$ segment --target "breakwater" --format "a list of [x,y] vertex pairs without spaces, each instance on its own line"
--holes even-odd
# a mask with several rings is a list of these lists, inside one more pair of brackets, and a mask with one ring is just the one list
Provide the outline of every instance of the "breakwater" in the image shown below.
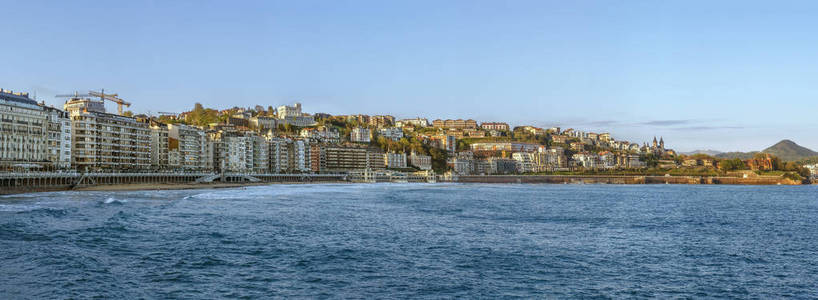
[[618,175],[493,175],[479,176],[476,175],[472,176],[458,176],[450,181],[465,183],[541,183],[564,184],[723,184],[746,185],[797,185],[802,183],[777,176],[747,178],[733,177],[684,176],[640,176]]

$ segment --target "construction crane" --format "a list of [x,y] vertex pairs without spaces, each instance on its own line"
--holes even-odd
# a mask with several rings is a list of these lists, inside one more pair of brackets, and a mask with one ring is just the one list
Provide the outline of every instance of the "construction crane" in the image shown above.
[[122,99],[118,98],[118,94],[106,94],[103,88],[100,92],[94,91],[90,91],[86,94],[80,94],[76,91],[74,94],[58,95],[54,97],[70,97],[74,98],[87,97],[98,97],[102,100],[106,100],[114,102],[118,104],[118,115],[123,115],[123,105],[130,108],[131,103],[127,102]]

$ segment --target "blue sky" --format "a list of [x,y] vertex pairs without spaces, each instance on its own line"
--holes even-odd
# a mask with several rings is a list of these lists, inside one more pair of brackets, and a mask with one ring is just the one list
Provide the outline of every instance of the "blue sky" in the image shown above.
[[818,103],[818,1],[315,1],[14,1],[3,4],[0,87],[37,93],[39,99],[58,105],[54,94],[105,88],[132,102],[134,112],[184,111],[197,102],[214,107],[277,105],[300,101],[308,112],[390,114],[397,117],[472,118],[481,121],[505,121],[515,125],[559,126],[611,132],[617,138],[640,142],[661,136],[675,149],[759,150],[785,138],[818,150]]

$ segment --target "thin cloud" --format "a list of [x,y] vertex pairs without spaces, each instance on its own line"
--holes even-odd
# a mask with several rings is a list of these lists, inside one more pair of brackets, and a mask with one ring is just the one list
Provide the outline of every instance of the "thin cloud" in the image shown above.
[[673,126],[689,124],[693,122],[693,120],[653,120],[655,121],[650,121],[646,122],[638,123],[639,125],[652,126]]
[[672,130],[682,131],[693,130],[722,130],[739,129],[743,129],[746,127],[738,126],[690,126],[688,127],[680,127],[672,128]]
[[588,122],[574,123],[578,125],[595,126],[608,126],[620,124],[620,122],[615,120],[602,120],[600,121],[592,121]]

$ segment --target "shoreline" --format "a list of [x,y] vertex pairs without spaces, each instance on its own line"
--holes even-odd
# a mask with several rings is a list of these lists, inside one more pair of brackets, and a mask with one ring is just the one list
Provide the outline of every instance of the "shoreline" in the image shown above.
[[[758,186],[767,185],[810,185],[782,178],[741,178],[729,177],[663,176],[625,176],[609,175],[605,176],[595,175],[580,176],[576,175],[495,175],[491,176],[462,176],[452,181],[437,181],[441,183],[492,184],[595,184],[646,185],[669,184],[710,185],[754,185]],[[79,186],[72,188],[68,186],[45,186],[0,190],[0,195],[8,195],[65,191],[159,191],[209,189],[221,189],[284,184],[351,184],[357,182],[343,181],[272,181],[268,182],[239,182],[217,183],[146,183],[106,184]]]
[[36,187],[21,189],[0,190],[0,196],[50,192],[72,191],[83,192],[87,191],[91,192],[102,191],[161,191],[184,190],[213,189],[223,189],[244,187],[289,184],[328,184],[349,183],[351,182],[327,181],[318,181],[314,182],[256,182],[234,183],[173,183],[151,184],[145,183],[123,184],[114,184],[100,185],[82,186],[73,188],[67,187]]
[[764,176],[743,178],[739,177],[705,176],[647,176],[625,175],[492,175],[486,176],[480,175],[468,176],[458,176],[457,182],[466,183],[507,183],[530,184],[673,184],[718,185],[801,185],[804,183],[781,177]]

